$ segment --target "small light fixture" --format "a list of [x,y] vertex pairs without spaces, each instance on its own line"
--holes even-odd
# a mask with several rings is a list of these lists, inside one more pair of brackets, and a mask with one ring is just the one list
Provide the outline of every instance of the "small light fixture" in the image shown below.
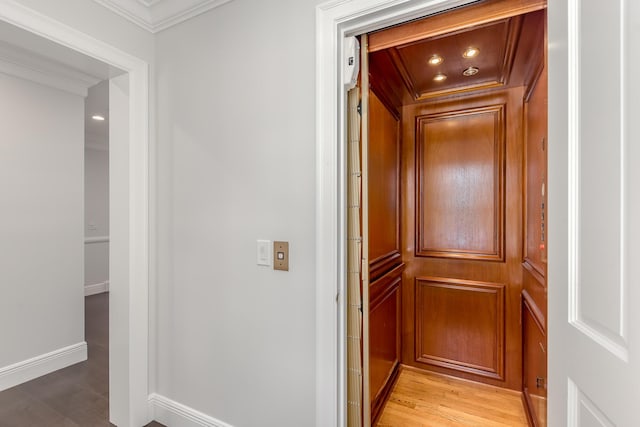
[[473,47],[469,47],[463,52],[462,56],[465,58],[473,58],[477,56],[480,52],[481,51],[477,48]]
[[434,66],[438,65],[442,63],[443,63],[444,59],[442,56],[435,54],[431,56],[428,61],[429,65]]
[[468,67],[468,68],[464,70],[462,74],[467,77],[475,75],[479,72],[479,69],[476,67]]
[[434,76],[433,80],[437,82],[442,82],[447,79],[447,77],[446,75],[442,73],[439,73]]
[[100,121],[104,121],[105,119],[105,117],[100,115],[93,115],[92,118],[93,120]]

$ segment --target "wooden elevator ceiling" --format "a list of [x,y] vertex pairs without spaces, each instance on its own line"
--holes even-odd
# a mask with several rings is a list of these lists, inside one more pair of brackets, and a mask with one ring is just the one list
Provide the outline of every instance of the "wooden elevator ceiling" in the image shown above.
[[[533,71],[531,69],[535,49],[542,50],[544,41],[544,10],[511,17],[441,35],[387,48],[370,53],[370,71],[372,83],[388,93],[388,98],[403,96],[400,105],[458,93],[497,87],[507,87],[523,85]],[[479,48],[479,54],[472,58],[463,58],[463,52],[470,47]],[[430,65],[428,61],[435,54],[443,58],[443,62],[437,65]],[[464,76],[463,71],[470,67],[478,68],[477,74],[470,76]],[[446,81],[435,81],[434,77],[440,73],[446,75]],[[390,94],[394,91],[403,93]]]

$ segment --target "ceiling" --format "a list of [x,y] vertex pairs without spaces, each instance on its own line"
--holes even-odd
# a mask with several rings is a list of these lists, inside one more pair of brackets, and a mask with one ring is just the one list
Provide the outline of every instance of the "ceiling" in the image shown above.
[[163,30],[200,14],[209,10],[227,3],[232,0],[93,0],[96,2],[129,20],[139,26],[150,32],[155,33]]
[[[85,98],[85,139],[87,144],[99,149],[108,149],[108,79],[120,75],[123,71],[102,62],[10,24],[0,20],[0,72],[70,93]],[[103,115],[106,120],[101,122],[90,119],[93,114]]]
[[[466,28],[457,31],[391,47],[370,53],[370,70],[372,85],[385,92],[396,106],[421,101],[438,97],[491,88],[521,86],[531,73],[531,58],[536,46],[543,42],[544,28],[544,10],[502,19],[485,24]],[[477,49],[479,53],[471,58],[464,57],[463,53],[470,47]],[[467,77],[462,73],[471,67],[476,68],[478,73]],[[429,58],[440,57],[443,61],[438,64],[429,64]],[[447,76],[442,80],[435,79],[437,75]]]

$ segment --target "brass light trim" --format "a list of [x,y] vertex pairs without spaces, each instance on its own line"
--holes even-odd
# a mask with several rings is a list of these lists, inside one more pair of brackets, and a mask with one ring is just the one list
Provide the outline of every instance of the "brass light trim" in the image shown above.
[[428,61],[429,65],[434,66],[436,66],[441,64],[444,62],[444,58],[441,56],[437,54],[435,54],[431,56]]
[[462,74],[467,77],[476,75],[479,71],[479,68],[475,67],[468,67],[468,68],[464,70]]
[[463,57],[468,59],[473,58],[479,55],[480,51],[478,48],[474,47],[468,47],[463,53],[462,55]]
[[436,82],[442,82],[446,80],[447,78],[447,76],[446,75],[442,73],[439,73],[435,75],[433,79]]

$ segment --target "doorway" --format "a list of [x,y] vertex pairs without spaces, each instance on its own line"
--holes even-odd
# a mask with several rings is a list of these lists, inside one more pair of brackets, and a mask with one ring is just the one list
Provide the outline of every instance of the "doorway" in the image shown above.
[[378,419],[400,370],[408,367],[512,390],[523,395],[532,424],[543,425],[546,415],[546,198],[546,99],[545,4],[540,4],[525,13],[506,1],[481,3],[368,34],[369,74],[368,118],[368,170],[362,171],[368,186],[369,231],[363,240],[369,249],[370,306],[368,319],[370,375],[372,422]]
[[[111,252],[109,281],[111,293],[110,316],[110,342],[117,344],[110,347],[110,420],[117,425],[144,425],[150,420],[147,409],[148,391],[148,282],[149,266],[148,187],[149,183],[148,166],[148,64],[144,61],[134,57],[17,3],[10,3],[0,8],[0,20],[27,32],[33,37],[39,37],[46,43],[67,48],[126,72],[121,80],[114,83],[123,95],[119,117],[125,119],[117,138],[112,138],[111,167],[119,172],[111,184],[111,207],[110,234]],[[24,377],[38,376],[32,368],[43,364],[31,362],[37,358],[13,364],[4,374],[19,372]],[[46,360],[64,361],[67,353],[46,354]],[[79,292],[83,293],[81,280]]]
[[[348,5],[337,5],[330,3],[318,7],[318,92],[320,96],[318,100],[318,207],[317,226],[318,244],[317,249],[318,321],[318,372],[337,372],[335,381],[323,374],[318,377],[318,425],[331,425],[334,414],[338,425],[344,425],[346,406],[344,400],[346,362],[344,356],[345,300],[344,262],[345,246],[341,243],[345,235],[346,223],[344,214],[346,210],[344,185],[345,179],[343,150],[346,145],[341,135],[346,135],[346,121],[345,94],[339,90],[334,93],[333,89],[347,83],[342,75],[333,73],[348,58],[343,45],[333,40],[370,32],[473,3],[468,1],[414,1],[409,3],[401,2],[381,2],[374,5],[355,2]],[[520,2],[521,13],[540,9],[543,2]],[[334,350],[339,355],[338,360],[333,359]],[[335,282],[333,277],[337,277],[337,286],[332,286]],[[334,217],[334,212],[338,212],[337,221]]]

